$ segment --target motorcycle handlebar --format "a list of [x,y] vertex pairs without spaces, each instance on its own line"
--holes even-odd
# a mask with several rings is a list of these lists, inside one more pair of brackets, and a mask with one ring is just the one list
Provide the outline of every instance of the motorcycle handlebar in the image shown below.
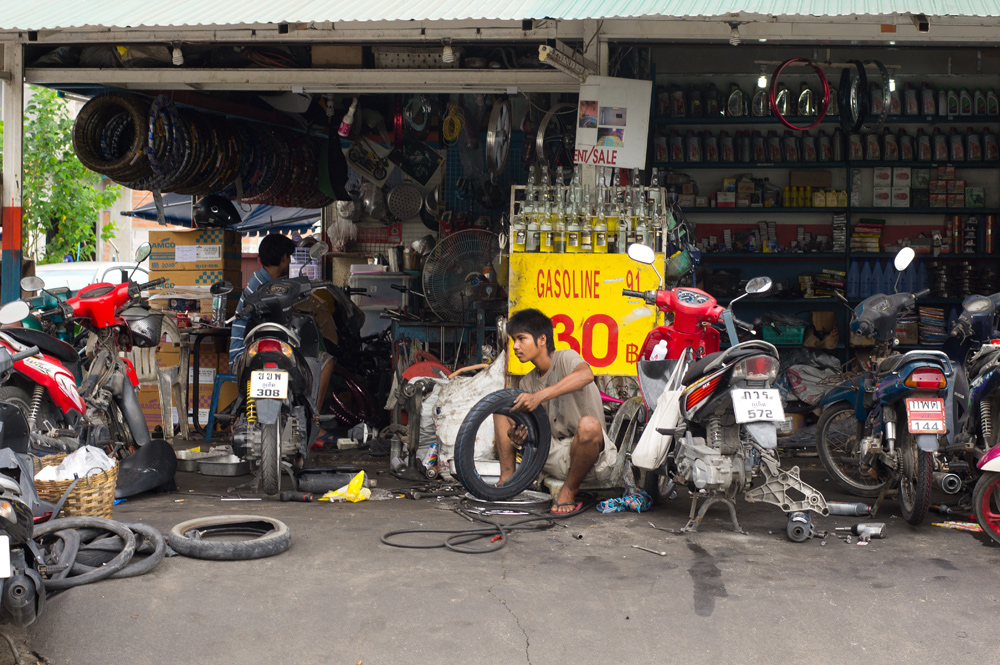
[[405,293],[409,291],[409,289],[407,286],[403,285],[394,284],[390,284],[390,288],[391,288],[398,291],[402,293]]
[[928,296],[931,292],[930,288],[926,288],[918,292],[913,293],[914,298],[917,299],[922,298]]
[[621,295],[628,297],[645,298],[644,292],[625,289],[624,288]]
[[734,325],[740,327],[749,332],[754,332],[753,324],[748,323],[734,316],[732,318]]
[[12,354],[11,361],[16,362],[20,361],[24,359],[38,354],[40,350],[38,346],[33,346],[29,348],[14,354]]
[[162,277],[150,281],[143,284],[138,285],[140,290],[145,290],[154,286],[157,286],[166,282],[168,278]]

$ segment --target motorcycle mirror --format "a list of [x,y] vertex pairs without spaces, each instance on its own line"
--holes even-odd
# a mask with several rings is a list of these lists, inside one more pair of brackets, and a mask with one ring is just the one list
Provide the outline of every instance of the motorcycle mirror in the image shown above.
[[30,313],[30,307],[26,301],[18,300],[9,303],[0,309],[0,324],[5,325],[16,323],[21,321],[27,317]]
[[653,249],[645,245],[638,243],[634,243],[629,246],[627,251],[628,255],[632,260],[652,266],[655,261],[655,253]]
[[136,250],[135,259],[136,263],[140,263],[148,259],[151,254],[151,246],[148,242],[143,244]]
[[897,272],[901,272],[907,269],[907,268],[913,260],[915,256],[915,251],[910,247],[904,247],[899,250],[894,259],[894,267]]
[[233,284],[228,281],[224,280],[213,284],[210,288],[210,292],[212,296],[221,296],[226,295],[234,290]]
[[309,248],[308,252],[311,259],[316,260],[323,258],[328,252],[328,248],[326,244],[322,242],[317,242]]
[[746,294],[751,295],[769,292],[773,283],[770,277],[762,276],[750,279],[745,288]]
[[22,290],[30,292],[42,291],[45,287],[44,279],[36,276],[28,276],[21,279],[20,284]]

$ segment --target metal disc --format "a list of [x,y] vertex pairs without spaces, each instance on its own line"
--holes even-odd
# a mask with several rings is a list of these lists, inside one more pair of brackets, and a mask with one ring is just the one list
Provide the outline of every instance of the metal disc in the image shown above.
[[505,98],[501,101],[494,103],[488,125],[486,148],[486,158],[488,169],[493,176],[497,176],[502,173],[509,155],[511,131],[512,126],[510,101]]
[[567,103],[559,103],[554,106],[544,115],[537,132],[536,137],[536,161],[538,164],[549,163],[550,159],[550,155],[545,151],[546,138],[551,139],[554,128],[552,126],[554,120],[558,120],[558,114],[566,112],[576,108],[575,104]]

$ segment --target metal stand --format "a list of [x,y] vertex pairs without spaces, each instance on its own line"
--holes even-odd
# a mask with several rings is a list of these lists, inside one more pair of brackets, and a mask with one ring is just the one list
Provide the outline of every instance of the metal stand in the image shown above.
[[697,532],[697,531],[709,508],[716,503],[721,503],[727,506],[733,525],[735,531],[740,534],[747,535],[738,522],[735,503],[731,499],[724,497],[716,496],[706,499],[702,505],[701,509],[696,511],[699,497],[696,496],[692,498],[692,503],[688,523],[681,529],[681,533]]

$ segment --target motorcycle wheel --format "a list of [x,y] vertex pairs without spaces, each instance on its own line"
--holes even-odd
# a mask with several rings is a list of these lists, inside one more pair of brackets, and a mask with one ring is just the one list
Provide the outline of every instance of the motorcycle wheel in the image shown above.
[[900,452],[900,488],[899,499],[902,515],[909,524],[917,526],[923,522],[929,509],[933,477],[933,454],[919,449],[914,436],[907,431],[900,431],[897,442]]
[[278,494],[280,487],[280,460],[278,436],[278,423],[262,425],[260,470],[261,474],[261,486],[264,493],[272,496]]
[[816,447],[821,462],[829,475],[839,487],[854,495],[864,497],[877,497],[885,483],[886,478],[872,478],[868,470],[861,470],[858,449],[861,437],[860,426],[854,418],[854,408],[842,401],[824,410],[817,424],[816,437]]
[[641,469],[637,477],[637,484],[651,497],[653,505],[657,506],[666,504],[672,497],[676,496],[676,488],[674,484],[667,475],[651,470]]
[[1000,473],[994,472],[985,472],[978,480],[975,486],[972,499],[974,513],[979,524],[987,535],[996,542],[1000,544]]
[[115,402],[110,403],[110,413],[104,415],[108,426],[112,436],[112,440],[124,444],[120,447],[117,447],[116,457],[121,460],[129,456],[135,452],[137,448],[134,437],[124,420],[124,416]]
[[[456,438],[455,455],[456,477],[476,497],[488,501],[509,500],[522,492],[536,481],[547,459],[550,443],[550,426],[545,408],[540,406],[531,412],[510,412],[514,399],[522,392],[513,388],[490,393],[474,406],[463,421]],[[514,420],[517,425],[526,425],[529,434],[520,450],[521,461],[517,466],[513,475],[501,486],[489,484],[480,476],[475,464],[475,448],[476,436],[482,424],[494,414],[504,415]]]
[[27,420],[30,411],[31,395],[24,389],[18,386],[8,385],[0,387],[0,401],[5,401],[10,402],[17,406]]

